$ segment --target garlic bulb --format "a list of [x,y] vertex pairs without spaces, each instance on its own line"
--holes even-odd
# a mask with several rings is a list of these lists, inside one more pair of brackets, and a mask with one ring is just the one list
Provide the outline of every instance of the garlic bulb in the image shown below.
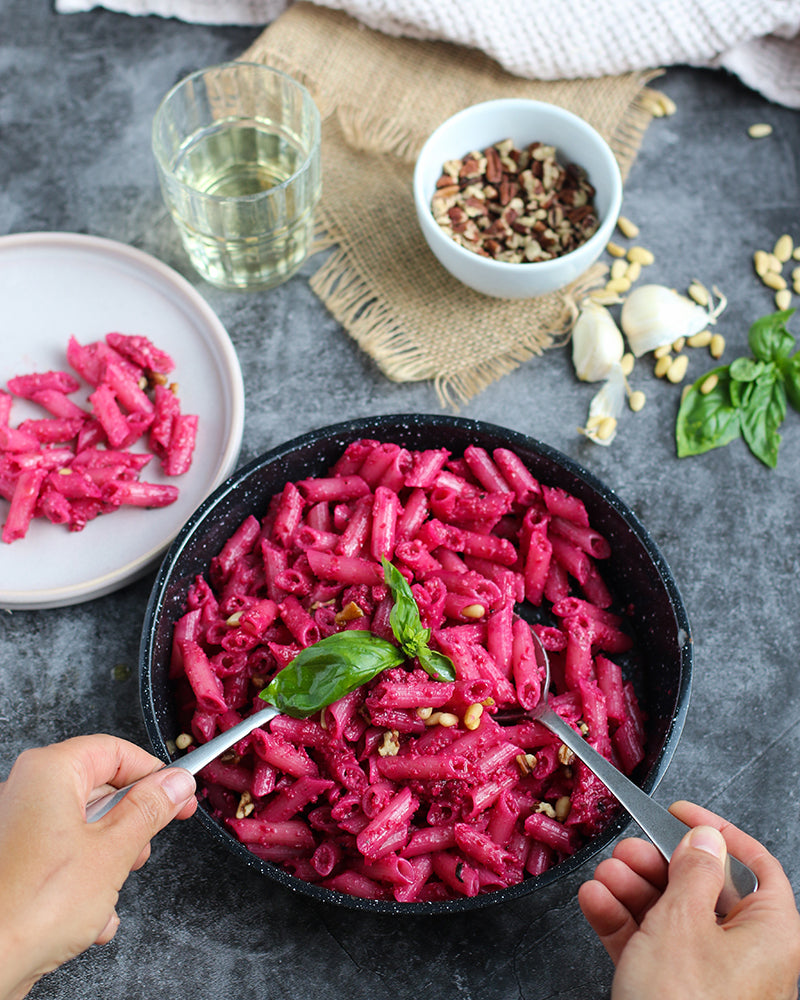
[[596,443],[606,446],[611,444],[616,435],[618,421],[624,406],[627,390],[626,379],[621,365],[617,363],[611,367],[608,379],[591,401],[586,426],[578,430]]
[[624,344],[622,336],[610,312],[603,306],[591,300],[587,300],[582,304],[580,312],[572,331],[572,360],[578,378],[583,381],[594,382],[607,378],[613,366],[619,363],[624,353]]
[[702,331],[710,323],[714,323],[727,304],[725,297],[715,288],[719,301],[715,306],[712,299],[707,309],[665,286],[651,284],[637,287],[627,296],[621,312],[621,325],[634,355],[638,357],[648,352],[672,343],[682,337],[688,338]]

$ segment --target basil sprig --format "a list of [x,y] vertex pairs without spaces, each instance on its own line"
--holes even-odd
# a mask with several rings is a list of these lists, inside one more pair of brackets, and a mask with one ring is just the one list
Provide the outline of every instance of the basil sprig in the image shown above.
[[389,561],[382,557],[385,580],[392,593],[394,602],[390,617],[392,630],[402,649],[409,658],[416,657],[422,668],[435,680],[452,681],[456,678],[453,664],[449,657],[428,647],[432,630],[423,628],[417,603],[405,578]]
[[[776,467],[781,437],[778,430],[786,415],[787,403],[800,412],[800,351],[795,352],[795,340],[785,327],[795,310],[783,310],[759,319],[749,329],[748,340],[753,357],[741,357],[702,376],[692,385],[680,406],[676,424],[676,444],[679,457],[701,454],[741,437],[754,455],[770,468]],[[717,384],[704,394],[700,388],[712,374],[717,376]]]
[[416,657],[424,670],[437,680],[455,680],[455,671],[449,658],[429,648],[430,630],[422,627],[418,607],[406,580],[392,564],[383,558],[384,576],[395,600],[389,620],[399,646],[365,630],[353,629],[330,635],[301,650],[287,666],[282,669],[260,693],[260,697],[283,713],[296,718],[307,717],[338,700],[375,677],[384,670],[401,665],[408,658]]

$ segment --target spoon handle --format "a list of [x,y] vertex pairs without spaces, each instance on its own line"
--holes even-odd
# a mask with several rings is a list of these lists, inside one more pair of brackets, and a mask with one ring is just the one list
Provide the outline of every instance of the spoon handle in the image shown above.
[[[255,729],[267,723],[280,713],[277,709],[271,706],[260,710],[191,752],[165,766],[167,768],[182,768],[195,775],[217,757]],[[138,781],[104,795],[87,804],[86,809],[86,819],[89,824],[98,820],[117,804]]]
[[[542,706],[535,717],[552,732],[590,768],[628,812],[654,844],[668,862],[673,852],[689,828],[631,781],[592,747],[551,708]],[[745,896],[756,890],[758,883],[754,873],[734,857],[727,855],[725,883],[717,903],[717,914],[724,916]]]

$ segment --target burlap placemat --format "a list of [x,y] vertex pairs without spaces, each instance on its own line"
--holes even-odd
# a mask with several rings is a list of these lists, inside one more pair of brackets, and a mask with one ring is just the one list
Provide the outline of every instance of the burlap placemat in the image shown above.
[[454,112],[479,101],[508,96],[535,98],[560,105],[584,117],[610,142],[625,178],[651,116],[638,100],[653,73],[633,73],[591,80],[529,81],[511,75],[477,51],[444,43],[393,38],[367,28],[345,14],[299,2],[276,20],[241,57],[283,69],[308,87],[322,114],[323,195],[318,215],[322,245],[333,249],[311,280],[313,290],[388,378],[397,381],[433,380],[443,406],[466,401],[502,375],[554,344],[569,330],[578,297],[603,281],[605,269],[599,265],[564,292],[524,301],[503,301],[470,291],[449,275],[433,257],[417,225],[412,194],[414,157],[431,131]]

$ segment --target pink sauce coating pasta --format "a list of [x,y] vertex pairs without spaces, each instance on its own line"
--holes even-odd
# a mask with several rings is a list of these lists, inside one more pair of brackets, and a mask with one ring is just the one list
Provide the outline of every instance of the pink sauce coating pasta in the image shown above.
[[384,555],[407,577],[434,647],[452,658],[457,680],[436,683],[414,663],[389,670],[308,720],[277,717],[268,730],[257,730],[201,773],[202,794],[211,813],[254,853],[306,881],[359,897],[406,902],[439,901],[491,892],[541,873],[567,857],[607,825],[618,805],[601,783],[553,736],[535,721],[502,726],[493,718],[497,710],[535,705],[542,687],[529,627],[514,609],[523,600],[546,608],[546,624],[532,625],[550,655],[552,707],[621,770],[629,774],[644,757],[644,716],[617,660],[633,643],[598,569],[611,547],[592,527],[580,499],[539,483],[512,451],[469,446],[460,458],[441,450],[412,451],[392,443],[353,441],[325,476],[288,484],[271,502],[263,518],[248,517],[190,588],[185,612],[174,629],[171,669],[182,736],[178,744],[203,743],[261,706],[257,692],[304,647],[341,629],[367,629],[389,640],[391,600],[378,560]]
[[[102,340],[82,346],[71,336],[66,352],[67,360],[79,378],[64,370],[15,376],[7,382],[9,393],[0,390],[0,495],[11,503],[0,536],[8,544],[24,537],[33,518],[41,517],[74,531],[82,530],[91,519],[124,506],[161,507],[173,503],[179,495],[177,486],[140,481],[140,472],[156,455],[166,476],[178,476],[190,469],[197,431],[198,416],[182,413],[179,400],[166,375],[175,368],[172,359],[143,336],[111,332]],[[44,415],[13,425],[10,419],[14,396],[36,404]],[[69,397],[87,383],[92,389],[86,410]],[[148,451],[128,450],[141,441]]]

